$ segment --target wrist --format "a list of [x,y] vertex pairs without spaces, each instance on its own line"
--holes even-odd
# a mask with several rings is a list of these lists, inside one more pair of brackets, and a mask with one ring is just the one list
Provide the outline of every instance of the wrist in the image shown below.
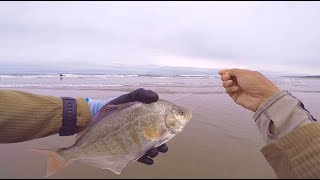
[[263,94],[262,99],[259,105],[259,107],[260,107],[268,102],[270,98],[274,96],[276,94],[280,92],[280,89],[276,86],[266,89],[265,93]]
[[91,113],[92,118],[93,117],[97,116],[96,115],[103,106],[111,101],[113,99],[101,100],[93,100],[95,99],[86,98],[86,102],[88,103]]

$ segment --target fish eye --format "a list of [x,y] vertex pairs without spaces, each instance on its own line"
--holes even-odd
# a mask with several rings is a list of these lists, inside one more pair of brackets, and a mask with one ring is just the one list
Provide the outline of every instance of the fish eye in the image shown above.
[[184,115],[184,111],[182,110],[180,110],[179,113],[179,115]]

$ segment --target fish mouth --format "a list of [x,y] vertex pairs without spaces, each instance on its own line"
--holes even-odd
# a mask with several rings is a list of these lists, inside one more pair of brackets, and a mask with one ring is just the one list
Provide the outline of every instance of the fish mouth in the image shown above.
[[190,111],[187,111],[186,116],[186,121],[188,121],[192,119],[192,111],[188,110]]
[[192,112],[190,111],[187,118],[189,119],[187,120],[191,120],[193,116],[192,117]]

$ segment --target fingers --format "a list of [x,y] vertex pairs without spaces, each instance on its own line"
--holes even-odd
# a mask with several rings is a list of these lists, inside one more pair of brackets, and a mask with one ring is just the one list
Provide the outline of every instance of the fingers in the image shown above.
[[227,88],[225,87],[229,87],[235,84],[233,82],[232,80],[228,80],[223,82],[223,87]]
[[145,153],[144,156],[143,156],[137,160],[138,162],[148,165],[152,165],[154,162],[152,158],[156,157],[157,155],[158,157],[159,152],[164,153],[168,151],[168,148],[166,144],[164,144],[156,148],[152,148]]
[[136,89],[136,90],[126,94],[124,94],[116,98],[109,102],[109,104],[115,104],[113,105],[119,104],[131,102],[137,101],[149,104],[149,103],[156,102],[159,98],[158,94],[150,90],[146,90],[142,88],[138,88],[140,89]]
[[230,76],[234,76],[237,77],[242,73],[247,70],[234,68],[232,70],[231,68],[228,72]]
[[226,92],[229,93],[235,92],[238,88],[238,87],[227,88],[233,86],[238,86],[237,78],[236,78],[242,70],[240,69],[223,69],[219,71],[220,76],[221,74],[221,79],[223,82],[223,87],[226,88]]
[[133,101],[137,101],[149,104],[149,103],[156,102],[159,98],[158,94],[150,90],[146,90],[142,88],[140,88],[136,90],[130,93],[129,93]]
[[222,69],[217,72],[219,73],[217,74],[222,75],[229,71],[229,69]]
[[138,159],[138,162],[148,165],[152,165],[154,162],[152,158],[156,157],[159,153],[158,149],[156,148],[151,148],[148,152],[147,150],[147,154],[146,152],[145,155]]
[[227,81],[227,80],[231,79],[231,77],[228,73],[224,73],[226,74],[221,75],[221,80],[223,81]]
[[148,151],[147,152],[145,155],[151,157],[152,158],[156,157],[159,153],[158,149],[156,148],[152,148]]
[[222,75],[227,74],[230,76],[234,76],[237,77],[242,73],[245,71],[248,71],[244,69],[240,69],[235,68],[231,69],[222,69],[217,73],[222,76]]
[[238,90],[238,86],[229,86],[231,87],[226,87],[225,89],[227,93],[234,93]]
[[148,165],[152,165],[154,162],[152,159],[144,155],[145,156],[143,156],[137,160],[138,162]]
[[157,148],[159,152],[166,153],[168,150],[168,146],[165,144],[163,144]]
[[230,92],[225,92],[232,98],[234,93]]
[[238,84],[237,79],[242,71],[244,71],[245,70],[237,69],[223,69],[218,72],[221,77],[222,82],[223,80],[223,87],[224,87],[227,94],[234,100],[237,98],[233,95],[236,95],[238,92],[239,94],[239,88]]

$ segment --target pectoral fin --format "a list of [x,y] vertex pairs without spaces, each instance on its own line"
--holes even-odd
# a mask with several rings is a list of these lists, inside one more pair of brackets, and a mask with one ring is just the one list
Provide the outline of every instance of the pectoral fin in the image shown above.
[[[145,138],[146,138],[152,141],[160,140],[166,131],[165,130],[162,126],[160,120],[159,114],[149,114],[145,116],[141,120],[142,130]],[[140,118],[142,118],[141,116]]]
[[171,114],[167,114],[167,116],[165,118],[165,124],[168,129],[171,129],[175,127],[176,125],[176,121],[177,121],[175,117]]

